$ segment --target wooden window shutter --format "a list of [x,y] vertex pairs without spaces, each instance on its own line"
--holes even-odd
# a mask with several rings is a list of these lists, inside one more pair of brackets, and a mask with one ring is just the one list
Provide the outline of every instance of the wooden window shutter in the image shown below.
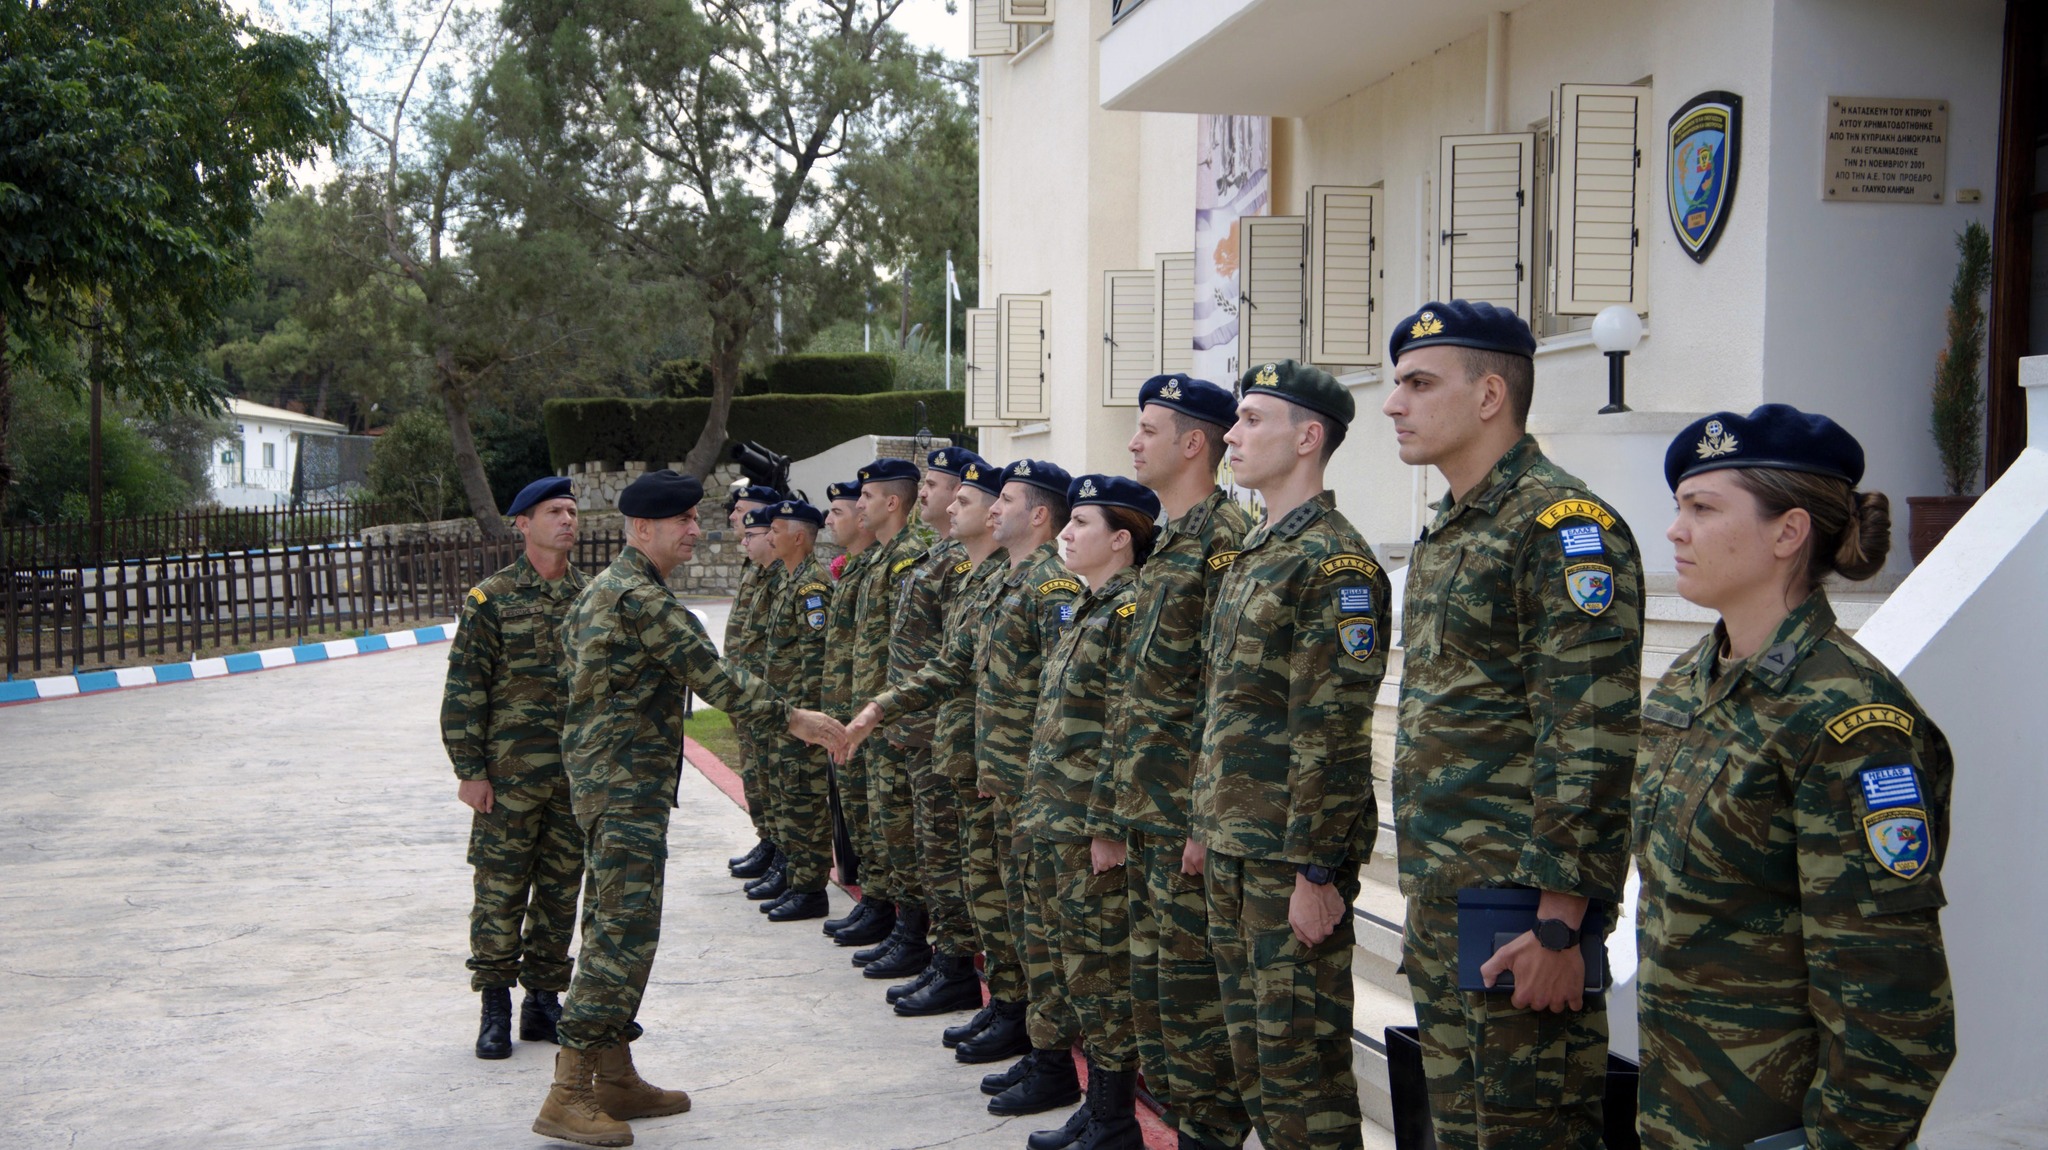
[[1010,56],[1020,49],[1021,29],[1014,23],[1006,22],[1003,17],[1004,0],[968,0],[970,19],[970,57]]
[[1108,406],[1137,406],[1139,387],[1155,373],[1158,353],[1157,318],[1157,273],[1152,269],[1117,271],[1104,272],[1103,405]]
[[1642,178],[1650,88],[1568,84],[1561,87],[1555,124],[1555,194],[1552,202],[1555,288],[1553,312],[1562,315],[1591,315],[1618,303],[1645,313],[1647,278],[1640,233],[1648,224],[1648,182]]
[[1306,221],[1302,216],[1247,217],[1240,220],[1239,243],[1240,303],[1238,343],[1240,370],[1254,363],[1304,358],[1305,340],[1304,276]]
[[1159,254],[1156,265],[1158,294],[1155,310],[1159,337],[1158,373],[1188,373],[1193,365],[1194,252]]
[[1310,187],[1307,271],[1309,360],[1315,364],[1367,367],[1380,365],[1381,322],[1377,314],[1377,289],[1379,285],[1378,225],[1381,196],[1380,189],[1336,186]]
[[1534,135],[1527,132],[1486,135],[1448,136],[1441,139],[1438,203],[1439,245],[1435,294],[1442,300],[1484,301],[1512,310],[1526,320],[1531,313],[1531,199]]
[[1050,24],[1054,22],[1053,11],[1055,0],[1000,0],[1000,18],[1009,24]]
[[1050,402],[1047,369],[1046,311],[1050,295],[1000,295],[998,301],[1001,360],[999,383],[999,414],[1002,419],[1014,421],[1042,421],[1050,418]]
[[998,311],[992,308],[969,308],[966,313],[966,341],[965,406],[968,427],[1001,426],[1006,422],[1001,418],[998,387],[1000,354]]

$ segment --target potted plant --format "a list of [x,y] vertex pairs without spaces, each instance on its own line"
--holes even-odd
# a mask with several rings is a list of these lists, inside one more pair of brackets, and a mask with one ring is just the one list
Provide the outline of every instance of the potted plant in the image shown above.
[[1944,474],[1946,495],[1910,497],[1909,549],[1916,564],[1924,559],[1979,497],[1968,493],[1976,485],[1983,463],[1984,416],[1981,377],[1986,337],[1986,315],[1982,301],[1990,282],[1991,262],[1988,232],[1979,224],[1971,221],[1955,239],[1959,258],[1947,314],[1947,345],[1939,357],[1932,389],[1931,429]]

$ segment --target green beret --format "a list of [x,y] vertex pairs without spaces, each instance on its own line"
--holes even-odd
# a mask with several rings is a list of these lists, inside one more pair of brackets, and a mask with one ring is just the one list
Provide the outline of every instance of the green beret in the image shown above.
[[1355,416],[1355,401],[1349,392],[1327,371],[1291,359],[1258,365],[1247,370],[1239,381],[1238,394],[1241,399],[1257,394],[1270,394],[1333,419],[1346,428]]

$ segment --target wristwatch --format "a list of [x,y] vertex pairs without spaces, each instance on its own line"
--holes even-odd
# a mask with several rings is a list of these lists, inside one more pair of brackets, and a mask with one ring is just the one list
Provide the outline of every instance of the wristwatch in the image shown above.
[[1326,886],[1333,882],[1336,873],[1330,868],[1315,864],[1298,864],[1297,869],[1298,874],[1312,884]]
[[1548,951],[1566,951],[1576,946],[1580,943],[1581,932],[1560,919],[1537,919],[1532,931],[1540,945]]

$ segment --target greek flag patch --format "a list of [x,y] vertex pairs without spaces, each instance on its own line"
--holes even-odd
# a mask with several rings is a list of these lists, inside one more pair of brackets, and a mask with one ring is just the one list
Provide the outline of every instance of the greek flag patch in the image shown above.
[[1902,806],[1922,807],[1923,802],[1914,771],[1910,764],[1862,769],[1857,774],[1868,808],[1873,811]]
[[1339,587],[1339,611],[1346,614],[1368,614],[1373,611],[1371,591],[1369,587],[1357,586]]
[[1061,624],[1070,624],[1073,616],[1073,609],[1071,603],[1062,603],[1057,606]]
[[1568,557],[1604,554],[1604,542],[1599,524],[1587,523],[1558,528],[1558,532],[1563,548],[1563,554]]

